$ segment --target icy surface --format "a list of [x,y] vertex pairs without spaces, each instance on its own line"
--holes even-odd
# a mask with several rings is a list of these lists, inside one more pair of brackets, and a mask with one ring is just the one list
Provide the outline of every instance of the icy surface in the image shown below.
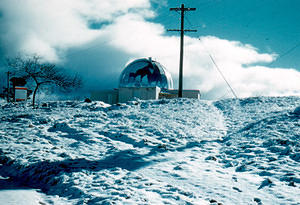
[[[29,195],[39,204],[203,204],[300,204],[300,165],[300,126],[299,97],[260,97],[236,100],[231,99],[214,102],[184,99],[149,101],[136,101],[125,104],[111,106],[100,102],[87,103],[77,102],[49,102],[44,106],[34,110],[26,105],[0,104],[0,135],[1,139],[0,150],[0,200],[5,200],[4,194],[27,188],[33,191]],[[6,186],[13,183],[13,187]]]

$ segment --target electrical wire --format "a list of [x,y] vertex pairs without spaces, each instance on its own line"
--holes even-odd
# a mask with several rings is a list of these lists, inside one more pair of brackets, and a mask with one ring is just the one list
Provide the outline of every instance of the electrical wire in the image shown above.
[[283,54],[279,55],[279,57],[275,59],[276,60],[272,62],[267,65],[267,66],[271,66],[273,64],[277,61],[290,53],[298,47],[300,46],[300,42],[297,43],[297,44],[285,52]]
[[185,15],[184,17],[187,23],[192,27],[196,28],[198,27],[194,27],[188,17]]
[[236,98],[238,98],[235,92],[229,83],[226,79],[222,72],[216,63],[214,59],[211,54],[208,54],[213,63],[222,77],[228,86],[235,97]]

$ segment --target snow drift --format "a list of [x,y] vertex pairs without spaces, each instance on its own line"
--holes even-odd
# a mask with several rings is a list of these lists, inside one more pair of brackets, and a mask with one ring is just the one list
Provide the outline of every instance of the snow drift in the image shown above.
[[300,199],[295,193],[299,192],[300,176],[299,170],[300,154],[299,142],[300,134],[300,97],[259,97],[235,100],[231,99],[213,102],[187,99],[181,99],[150,101],[134,101],[126,104],[108,105],[101,102],[84,103],[80,102],[50,102],[34,110],[22,104],[0,104],[0,164],[1,184],[10,183],[40,190],[48,196],[46,202],[52,204],[58,197],[67,204],[205,204],[298,204]]

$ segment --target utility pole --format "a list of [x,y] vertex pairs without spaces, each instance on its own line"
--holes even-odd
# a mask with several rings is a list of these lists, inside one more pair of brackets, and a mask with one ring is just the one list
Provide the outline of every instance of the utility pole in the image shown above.
[[166,31],[180,31],[180,51],[180,55],[179,72],[179,82],[178,93],[178,97],[180,98],[182,97],[183,85],[183,56],[184,48],[183,50],[184,42],[184,32],[197,32],[197,30],[185,30],[184,27],[184,13],[187,11],[194,11],[197,9],[195,8],[185,8],[183,3],[180,8],[170,8],[170,11],[180,11],[181,13],[181,29],[169,29]]
[[6,71],[7,75],[7,102],[9,102],[9,75],[12,73],[8,71],[7,73]]

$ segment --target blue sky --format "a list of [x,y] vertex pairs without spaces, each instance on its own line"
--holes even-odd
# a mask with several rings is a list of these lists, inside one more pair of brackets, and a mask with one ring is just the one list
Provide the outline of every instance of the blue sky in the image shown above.
[[284,55],[270,65],[273,67],[293,67],[300,71],[300,65],[299,61],[300,57],[300,1],[296,0],[208,0],[184,0],[180,1],[170,1],[165,5],[153,5],[157,10],[158,15],[155,21],[163,24],[168,28],[179,28],[179,23],[178,14],[167,11],[169,7],[180,7],[180,3],[184,3],[186,7],[195,7],[197,11],[186,12],[185,28],[198,29],[198,33],[186,33],[191,36],[211,35],[230,40],[235,40],[252,45],[257,48],[262,52],[274,52],[280,55]]
[[[13,57],[20,53],[28,55],[37,54],[43,57],[45,61],[50,61],[71,71],[79,73],[84,78],[86,91],[104,89],[110,89],[118,87],[119,75],[127,63],[135,59],[143,57],[151,57],[165,66],[173,77],[175,88],[178,83],[179,45],[179,33],[173,32],[167,32],[167,29],[177,29],[180,25],[180,15],[173,11],[169,11],[169,7],[180,7],[182,2],[188,7],[195,7],[196,11],[186,12],[185,29],[197,29],[198,33],[187,33],[185,39],[184,74],[184,89],[199,89],[205,99],[218,99],[224,97],[233,97],[209,56],[211,55],[239,97],[257,96],[300,95],[300,68],[299,64],[300,54],[300,1],[292,0],[179,0],[69,0],[0,0],[0,57],[2,64],[5,57]],[[0,81],[4,82],[4,73],[8,68],[0,65],[1,76]]]

